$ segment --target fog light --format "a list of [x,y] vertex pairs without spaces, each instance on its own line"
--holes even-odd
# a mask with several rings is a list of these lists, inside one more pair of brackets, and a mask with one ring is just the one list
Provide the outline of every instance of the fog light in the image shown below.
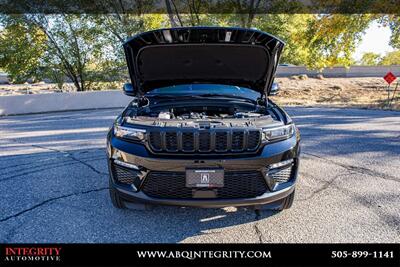
[[293,159],[289,159],[289,160],[282,161],[277,163],[271,164],[269,167],[269,169],[273,169],[280,168],[284,166],[291,165],[293,163]]
[[292,167],[285,167],[287,168],[273,169],[268,172],[268,175],[276,184],[288,182],[291,179]]
[[269,165],[267,169],[266,176],[269,186],[274,190],[279,184],[288,182],[291,179],[292,175],[292,168],[294,161],[293,159],[288,159],[290,160],[285,160],[280,162]]
[[143,180],[147,173],[146,169],[143,167],[139,166],[119,160],[114,160],[113,163],[112,167],[113,177],[117,183],[118,183],[125,186],[130,186],[133,190],[133,191],[137,192]]
[[120,166],[122,166],[130,169],[139,170],[139,167],[136,165],[125,162],[118,160],[114,160],[114,163]]

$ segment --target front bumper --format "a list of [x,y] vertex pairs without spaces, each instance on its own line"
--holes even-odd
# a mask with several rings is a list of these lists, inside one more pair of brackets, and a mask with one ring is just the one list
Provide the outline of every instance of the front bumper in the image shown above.
[[[110,131],[108,142],[108,154],[111,185],[118,192],[120,197],[129,202],[183,206],[208,207],[245,206],[261,205],[278,202],[292,193],[296,184],[300,150],[299,143],[300,139],[298,134],[286,140],[270,144],[265,145],[257,155],[243,157],[233,156],[224,156],[196,157],[192,156],[182,157],[162,157],[151,154],[142,144],[131,143],[114,137]],[[112,169],[113,160],[117,160],[138,166],[147,173],[150,171],[175,172],[184,172],[186,168],[194,168],[217,167],[229,172],[242,171],[254,171],[265,172],[266,167],[272,164],[291,159],[295,160],[291,179],[287,182],[273,186],[267,182],[268,188],[263,194],[252,197],[218,198],[166,198],[150,196],[141,190],[141,186],[136,186],[137,191],[132,186],[122,185],[117,182]],[[141,178],[142,185],[146,178],[146,173]]]
[[294,190],[294,184],[279,191],[273,192],[267,192],[260,196],[253,198],[222,199],[192,199],[194,200],[186,199],[167,199],[153,198],[148,196],[142,192],[133,193],[122,188],[116,188],[122,198],[126,201],[131,202],[138,202],[146,204],[164,205],[183,206],[197,207],[210,208],[219,208],[231,206],[239,207],[240,206],[254,206],[268,204],[278,202],[286,197],[291,194]]

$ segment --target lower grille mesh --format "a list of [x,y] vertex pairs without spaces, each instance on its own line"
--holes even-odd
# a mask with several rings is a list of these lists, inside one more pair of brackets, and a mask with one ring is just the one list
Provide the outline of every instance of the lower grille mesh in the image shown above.
[[[224,179],[224,187],[215,189],[217,198],[227,199],[232,198],[250,198],[260,196],[268,190],[262,173],[255,171],[238,171],[236,172],[225,172]],[[185,187],[185,172],[174,172],[152,171],[147,176],[143,185],[142,190],[146,195],[157,198],[161,198],[192,199],[192,192],[194,189]],[[203,188],[196,189],[194,190],[206,191],[211,189]]]
[[272,178],[275,182],[282,183],[287,182],[290,180],[291,176],[292,167],[288,167],[277,171],[272,171],[268,173],[268,176]]
[[113,171],[113,175],[115,179],[118,183],[126,184],[130,185],[134,183],[134,179],[138,174],[138,172],[126,168],[115,164],[114,163],[112,167]]

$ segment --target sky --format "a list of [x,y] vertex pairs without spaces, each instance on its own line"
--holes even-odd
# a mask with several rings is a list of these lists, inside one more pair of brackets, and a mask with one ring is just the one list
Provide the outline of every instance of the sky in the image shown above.
[[377,53],[383,55],[387,52],[393,51],[393,48],[389,44],[391,33],[390,27],[383,27],[376,22],[372,22],[370,26],[366,31],[364,37],[363,35],[362,40],[353,55],[354,60],[360,60],[364,52],[372,52]]

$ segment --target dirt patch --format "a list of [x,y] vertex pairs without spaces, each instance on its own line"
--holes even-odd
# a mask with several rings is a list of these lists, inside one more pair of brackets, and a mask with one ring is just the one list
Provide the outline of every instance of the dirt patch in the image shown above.
[[[284,105],[323,106],[338,106],[349,107],[372,108],[389,108],[387,105],[387,83],[381,78],[315,78],[299,79],[295,77],[293,78],[277,78],[276,81],[280,86],[280,90],[277,96],[270,97],[279,104]],[[400,85],[397,90],[396,95],[391,104],[390,109],[400,110]],[[393,91],[390,91],[390,96],[393,97]],[[396,84],[392,84],[392,90],[393,90]]]
[[64,92],[74,92],[75,88],[72,83],[68,83],[63,86],[63,90],[60,90],[57,86],[57,84],[51,83],[46,83],[40,82],[42,83],[27,84],[29,83],[21,84],[1,84],[0,87],[0,96],[9,95],[15,95],[38,94],[53,93]]

